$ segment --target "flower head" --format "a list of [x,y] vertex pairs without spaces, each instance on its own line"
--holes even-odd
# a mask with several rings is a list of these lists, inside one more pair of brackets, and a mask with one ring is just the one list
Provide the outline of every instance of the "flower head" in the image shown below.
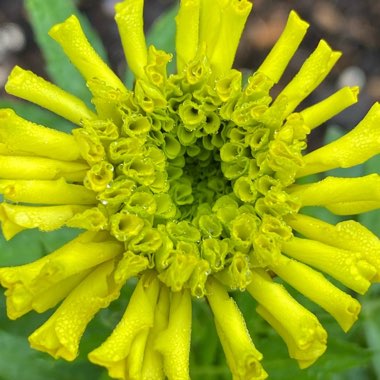
[[325,351],[327,335],[317,318],[290,295],[285,286],[275,281],[278,277],[329,312],[346,332],[354,323],[361,308],[357,300],[331,283],[324,273],[363,295],[372,282],[380,280],[380,240],[358,222],[348,221],[333,225],[303,214],[303,206],[320,205],[339,215],[357,214],[380,207],[380,178],[378,173],[356,178],[329,177],[316,183],[298,184],[296,179],[338,167],[345,168],[360,164],[380,152],[380,104],[375,104],[362,121],[342,138],[304,155],[308,133],[356,101],[358,89],[345,87],[319,103],[295,113],[298,106],[325,78],[341,54],[322,40],[289,84],[272,100],[271,88],[277,83],[305,35],[308,25],[292,11],[283,33],[265,60],[244,85],[240,71],[231,68],[242,31],[252,5],[248,0],[182,0],[177,17],[176,49],[177,73],[168,76],[166,66],[173,56],[144,43],[142,0],[126,0],[116,5],[116,19],[128,65],[136,77],[133,89],[128,89],[90,46],[75,15],[52,28],[50,33],[86,80],[95,110],[90,110],[84,102],[29,71],[16,66],[5,85],[7,92],[35,103],[59,115],[76,125],[70,135],[25,120],[9,109],[0,110],[0,191],[5,199],[0,206],[0,218],[4,235],[8,240],[25,229],[36,228],[46,232],[65,226],[84,229],[83,233],[54,252],[30,264],[0,269],[0,282],[6,289],[8,316],[13,320],[32,310],[42,312],[59,305],[53,315],[28,338],[33,347],[55,356],[74,361],[85,327],[98,311],[120,296],[121,289],[132,276],[139,279],[124,315],[108,339],[89,354],[90,361],[106,367],[111,377],[119,379],[189,379],[189,362],[192,298],[206,298],[214,316],[216,328],[234,379],[264,379],[267,375],[260,363],[262,356],[253,343],[237,305],[227,292],[247,290],[258,303],[257,312],[275,329],[287,344],[290,356],[303,368],[315,362]]

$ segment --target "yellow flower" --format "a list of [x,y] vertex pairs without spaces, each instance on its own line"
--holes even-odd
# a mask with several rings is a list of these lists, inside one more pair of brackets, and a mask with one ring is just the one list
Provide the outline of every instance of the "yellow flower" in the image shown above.
[[[116,5],[116,19],[128,65],[135,75],[134,89],[128,89],[90,46],[75,15],[49,31],[87,82],[95,109],[91,111],[84,102],[29,71],[15,67],[6,84],[7,92],[46,108],[76,125],[70,135],[24,120],[9,109],[0,109],[0,192],[4,199],[0,207],[0,219],[6,240],[31,227],[47,232],[64,226],[85,229],[82,234],[54,252],[30,264],[0,269],[0,282],[6,289],[8,317],[15,319],[32,310],[41,313],[60,304],[50,318],[28,338],[32,347],[71,361],[77,357],[81,335],[96,313],[118,297],[123,286],[132,277],[139,279],[124,315],[107,340],[89,354],[89,360],[107,368],[111,378],[189,380],[189,362],[192,298],[207,298],[233,379],[263,379],[268,376],[260,363],[262,355],[252,342],[243,317],[229,293],[237,289],[249,292],[258,303],[257,312],[276,330],[288,346],[289,354],[303,369],[316,361],[325,351],[327,334],[315,316],[301,305],[286,291],[286,283],[329,312],[346,332],[358,318],[360,302],[331,283],[324,273],[362,295],[373,282],[380,280],[380,240],[358,222],[347,221],[332,225],[301,213],[304,206],[322,206],[339,215],[350,215],[380,208],[380,177],[377,173],[357,178],[328,177],[316,183],[298,184],[296,179],[335,168],[346,168],[361,164],[380,152],[380,104],[375,104],[361,122],[343,137],[312,152],[303,154],[309,132],[357,101],[358,89],[346,87],[311,107],[294,112],[300,103],[322,82],[341,55],[322,40],[290,82],[274,100],[269,91],[278,82],[306,33],[308,24],[292,11],[281,37],[256,72],[243,84],[241,72],[231,68],[244,25],[253,4],[246,0],[182,0],[177,17],[176,51],[177,73],[168,76],[166,66],[173,56],[152,46],[147,48],[143,31],[143,0],[126,0]],[[280,277],[285,285],[275,282]]]

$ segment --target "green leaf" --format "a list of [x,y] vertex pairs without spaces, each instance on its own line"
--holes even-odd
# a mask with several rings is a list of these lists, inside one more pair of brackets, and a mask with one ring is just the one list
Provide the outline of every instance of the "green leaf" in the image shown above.
[[91,27],[89,22],[84,16],[79,13],[74,4],[73,0],[56,0],[52,1],[40,0],[25,0],[25,6],[29,16],[35,36],[45,58],[47,71],[51,78],[57,85],[80,98],[90,104],[90,95],[85,84],[84,80],[79,73],[70,62],[59,45],[48,36],[48,32],[53,25],[63,21],[68,17],[73,14],[77,15],[86,34],[90,42],[100,55],[105,59],[106,55],[105,50],[99,38],[95,32]]
[[54,370],[49,362],[40,358],[37,352],[31,351],[29,347],[26,339],[0,330],[0,339],[1,343],[0,348],[0,380],[37,380],[53,378]]
[[62,380],[72,380],[70,379],[80,380],[95,379],[99,377],[100,369],[85,362],[78,361],[71,363],[56,360],[46,354],[33,350],[29,346],[26,338],[11,334],[4,330],[0,330],[0,380],[43,380],[47,379]]
[[360,299],[362,306],[362,322],[365,338],[369,348],[373,351],[372,366],[377,378],[380,378],[380,296],[380,288],[379,284],[373,285],[368,293]]

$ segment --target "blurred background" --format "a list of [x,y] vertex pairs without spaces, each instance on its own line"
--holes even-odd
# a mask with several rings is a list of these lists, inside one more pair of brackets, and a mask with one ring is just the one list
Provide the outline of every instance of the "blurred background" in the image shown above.
[[[361,87],[359,102],[315,131],[308,142],[311,149],[335,139],[356,125],[374,102],[380,100],[380,0],[288,0],[255,0],[253,11],[248,20],[239,48],[234,66],[249,73],[258,67],[282,31],[290,10],[294,9],[311,25],[305,38],[278,87],[277,91],[288,82],[315,47],[320,39],[324,39],[336,50],[342,51],[343,55],[327,78],[302,105],[312,104],[324,98],[344,85]],[[348,334],[343,334],[328,315],[302,298],[303,302],[316,313],[329,332],[329,350],[310,370],[300,371],[294,362],[289,359],[284,344],[268,326],[254,314],[255,304],[243,294],[234,295],[243,311],[256,345],[264,354],[263,364],[273,379],[282,380],[352,380],[380,380],[380,287],[374,286],[369,294],[362,299],[363,309],[360,320]],[[91,324],[90,332],[86,333],[80,358],[74,363],[65,363],[29,349],[26,337],[48,317],[35,315],[27,316],[16,322],[9,322],[5,316],[4,296],[0,296],[0,380],[56,380],[109,379],[104,371],[86,362],[86,353],[106,336],[123,311],[126,301],[113,304],[111,308],[102,312]],[[43,55],[37,44],[31,21],[23,0],[0,0],[0,105],[10,101],[3,89],[7,77],[13,66],[19,65],[45,77],[49,76]],[[230,378],[207,307],[204,303],[198,302],[194,310],[192,353],[192,380],[221,380]],[[125,74],[126,67],[116,26],[113,20],[115,0],[77,0],[77,7],[89,20],[104,46],[111,66],[122,78]],[[70,231],[48,234],[42,238],[34,231],[28,231],[10,244],[0,240],[0,265],[9,265],[29,261],[59,246],[72,236]],[[145,0],[145,28],[153,41],[158,32],[166,45],[171,37],[173,23],[166,27],[177,1],[169,0]],[[359,220],[379,235],[380,229],[380,213],[368,213]],[[365,167],[355,168],[343,175],[378,172],[380,163],[378,158]],[[337,218],[320,211],[313,211],[328,221],[339,222]],[[45,0],[47,7],[56,0]],[[130,288],[125,289],[127,301]]]

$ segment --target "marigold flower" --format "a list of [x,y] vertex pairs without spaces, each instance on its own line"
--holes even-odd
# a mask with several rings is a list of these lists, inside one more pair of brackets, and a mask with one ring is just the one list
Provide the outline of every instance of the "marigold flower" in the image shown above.
[[25,120],[10,109],[0,109],[0,191],[4,199],[0,207],[0,219],[4,236],[8,239],[26,229],[54,230],[64,226],[85,229],[82,234],[54,252],[30,264],[0,268],[0,282],[6,289],[8,317],[15,319],[32,310],[41,313],[60,304],[52,316],[28,338],[34,348],[68,360],[76,359],[82,334],[95,314],[120,296],[120,290],[131,277],[139,278],[124,315],[108,339],[89,354],[89,360],[107,368],[111,378],[188,380],[192,298],[206,298],[214,316],[216,328],[234,379],[263,379],[268,376],[260,363],[262,356],[252,342],[243,317],[229,292],[247,290],[258,303],[257,312],[278,332],[288,346],[289,354],[303,369],[316,361],[326,349],[327,334],[315,316],[297,302],[275,278],[281,279],[329,312],[346,332],[353,325],[360,311],[360,302],[331,283],[323,274],[327,274],[361,295],[380,278],[380,240],[358,222],[347,221],[332,225],[302,213],[304,206],[320,205],[339,215],[350,215],[380,208],[380,177],[377,173],[357,178],[328,177],[316,183],[298,184],[296,179],[335,168],[348,168],[364,162],[380,152],[380,105],[376,102],[361,122],[342,138],[304,155],[309,132],[357,101],[358,88],[345,87],[319,103],[295,113],[298,106],[323,80],[341,55],[322,40],[289,84],[273,100],[269,91],[278,82],[306,33],[308,24],[292,11],[281,37],[256,72],[243,84],[241,72],[231,68],[242,31],[252,5],[248,0],[182,0],[177,17],[176,54],[178,73],[167,75],[166,66],[173,56],[152,46],[147,48],[143,31],[143,0],[125,0],[116,5],[116,19],[128,65],[135,75],[134,89],[127,89],[89,44],[75,15],[52,28],[50,33],[86,80],[96,110],[90,110],[83,101],[29,71],[15,67],[6,84],[7,92],[46,108],[76,125],[70,135]]

